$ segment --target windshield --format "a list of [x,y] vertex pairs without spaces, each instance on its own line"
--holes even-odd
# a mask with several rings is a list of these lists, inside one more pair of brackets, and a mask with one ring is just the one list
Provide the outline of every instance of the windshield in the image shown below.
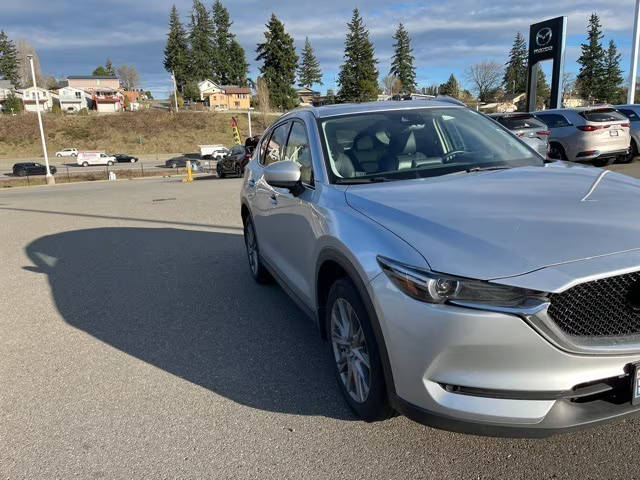
[[375,112],[329,118],[320,122],[327,155],[328,169],[334,183],[347,183],[350,178],[362,183],[368,179],[378,181],[440,176],[460,171],[473,171],[486,168],[506,168],[544,164],[544,160],[511,134],[489,119],[469,109],[452,107],[454,108],[431,108]]

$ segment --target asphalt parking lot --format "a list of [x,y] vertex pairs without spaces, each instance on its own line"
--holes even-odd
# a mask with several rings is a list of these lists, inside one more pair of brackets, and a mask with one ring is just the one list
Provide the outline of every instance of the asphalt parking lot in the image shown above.
[[[257,286],[250,278],[244,250],[238,204],[239,179],[197,181],[190,184],[162,178],[0,190],[0,299],[0,385],[0,479],[97,478],[260,478],[427,479],[530,478],[635,478],[640,462],[636,459],[640,418],[541,440],[484,438],[430,429],[400,417],[371,425],[355,419],[345,405],[331,372],[326,345],[319,339],[310,321],[277,286]],[[640,177],[640,163],[612,167]]]

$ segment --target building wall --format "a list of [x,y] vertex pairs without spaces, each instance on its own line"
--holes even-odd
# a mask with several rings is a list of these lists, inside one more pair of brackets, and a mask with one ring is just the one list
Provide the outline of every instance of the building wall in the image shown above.
[[250,106],[250,93],[208,93],[208,92],[203,95],[208,101],[211,108],[223,110],[231,109],[236,110],[248,110]]
[[115,103],[96,103],[97,111],[103,113],[113,113],[118,111],[119,104]]
[[[37,111],[35,100],[35,89],[32,87],[22,90],[22,94],[23,104],[25,111],[33,112]],[[52,96],[50,92],[46,90],[38,88],[38,92],[41,108],[42,106],[42,111],[50,111],[52,107],[53,103]]]
[[119,79],[68,79],[69,86],[71,87],[83,89],[101,88],[105,87],[113,89],[119,89],[120,85]]

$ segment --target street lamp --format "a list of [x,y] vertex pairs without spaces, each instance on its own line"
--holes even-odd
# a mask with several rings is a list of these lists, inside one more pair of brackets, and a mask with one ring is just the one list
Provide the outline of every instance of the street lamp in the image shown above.
[[55,180],[53,176],[50,171],[47,150],[43,127],[40,109],[40,101],[36,83],[35,70],[34,68],[33,55],[26,55],[29,59],[33,82],[33,86],[35,91],[36,106],[37,116],[38,119],[44,156],[46,170],[46,174],[45,178],[48,185],[55,184]]
[[640,18],[640,0],[636,0],[636,3],[634,13],[634,22],[633,39],[631,59],[631,66],[630,68],[631,72],[630,85],[628,93],[627,103],[631,104],[635,103],[635,98],[636,80],[638,60],[638,50],[640,39],[640,26],[639,22]]
[[249,137],[252,137],[252,132],[251,115],[251,111],[255,109],[253,107],[249,107],[248,110],[248,123]]

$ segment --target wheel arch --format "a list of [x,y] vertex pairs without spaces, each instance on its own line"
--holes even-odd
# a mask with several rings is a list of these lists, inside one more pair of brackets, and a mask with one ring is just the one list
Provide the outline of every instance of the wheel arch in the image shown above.
[[316,265],[315,285],[316,301],[316,314],[319,330],[322,338],[327,341],[327,331],[325,322],[326,308],[326,303],[331,285],[340,278],[349,278],[355,286],[364,304],[370,319],[381,358],[387,394],[390,401],[395,398],[395,385],[385,341],[376,311],[365,284],[356,268],[346,256],[334,248],[328,247],[320,252]]

